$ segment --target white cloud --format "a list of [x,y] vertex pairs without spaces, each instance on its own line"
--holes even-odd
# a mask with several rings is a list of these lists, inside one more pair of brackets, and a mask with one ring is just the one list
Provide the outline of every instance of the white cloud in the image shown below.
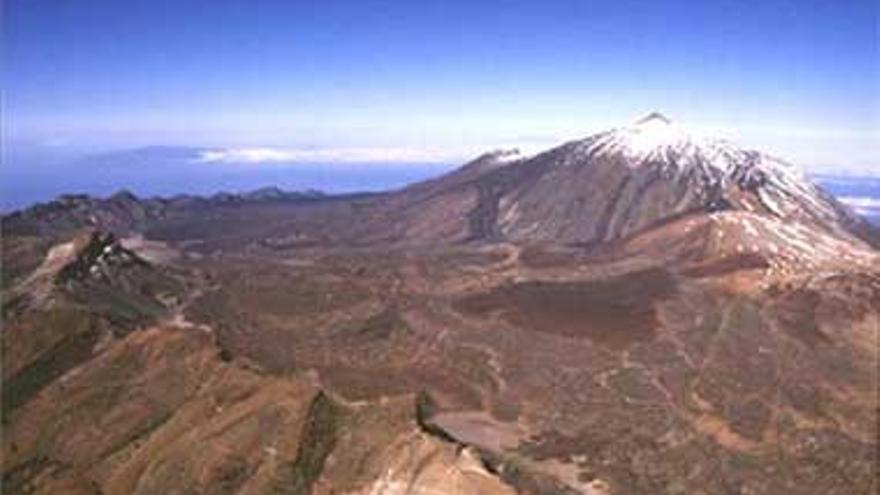
[[842,202],[849,206],[858,213],[863,215],[871,213],[874,214],[880,210],[880,198],[864,197],[849,197],[845,196],[837,198]]
[[880,208],[880,198],[866,197],[848,197],[844,196],[837,199],[849,205],[854,207],[871,208]]
[[466,154],[453,151],[439,151],[408,148],[336,148],[314,149],[262,148],[232,148],[212,149],[200,151],[197,161],[209,163],[268,164],[313,163],[454,163],[460,161]]

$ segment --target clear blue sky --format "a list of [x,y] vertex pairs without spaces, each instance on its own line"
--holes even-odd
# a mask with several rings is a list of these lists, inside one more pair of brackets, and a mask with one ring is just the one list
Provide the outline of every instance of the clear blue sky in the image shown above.
[[581,136],[658,109],[684,124],[710,129],[813,167],[878,168],[878,9],[876,0],[562,1],[393,0],[232,1],[144,0],[4,0],[4,41],[5,135],[10,142],[37,145],[139,146],[150,144],[233,146],[384,147],[468,149],[505,143],[553,141]]

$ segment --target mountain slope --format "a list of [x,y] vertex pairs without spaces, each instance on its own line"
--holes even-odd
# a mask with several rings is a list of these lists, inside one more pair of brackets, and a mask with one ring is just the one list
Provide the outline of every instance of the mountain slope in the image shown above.
[[121,245],[112,234],[97,232],[84,232],[71,240],[52,247],[41,264],[28,276],[12,287],[3,291],[3,331],[0,335],[3,355],[3,412],[7,413],[21,405],[53,380],[97,354],[100,347],[135,330],[156,322],[167,314],[186,287],[181,274],[166,268],[152,265]]
[[[654,113],[631,126],[615,129],[572,142],[529,158],[498,161],[485,156],[446,177],[406,188],[394,202],[392,217],[408,226],[402,237],[420,241],[432,240],[421,233],[418,225],[436,223],[427,216],[438,216],[438,209],[445,207],[450,214],[441,217],[454,223],[455,212],[467,211],[468,223],[449,226],[437,240],[475,240],[546,241],[577,243],[598,243],[626,237],[686,214],[733,210],[750,212],[786,221],[797,221],[847,239],[855,237],[876,245],[879,238],[867,223],[812,183],[790,165],[762,153],[740,149],[725,141],[701,138],[671,123],[665,116]],[[480,166],[487,162],[495,166]]]

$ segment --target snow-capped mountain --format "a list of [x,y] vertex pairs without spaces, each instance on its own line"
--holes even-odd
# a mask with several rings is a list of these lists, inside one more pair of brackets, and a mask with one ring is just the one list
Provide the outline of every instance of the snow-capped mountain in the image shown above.
[[[578,243],[595,243],[628,237],[685,215],[727,211],[742,211],[790,222],[800,222],[838,237],[876,242],[875,234],[862,219],[807,179],[796,167],[763,153],[741,148],[725,140],[700,136],[675,124],[662,114],[653,113],[631,125],[602,132],[529,157],[505,153],[486,154],[448,176],[403,190],[404,199],[395,203],[395,215],[404,215],[405,238],[434,237],[427,224],[435,225],[439,238],[447,240],[499,239],[515,241],[551,240]],[[467,211],[467,225],[453,222],[454,212]],[[424,212],[427,202],[435,206],[430,216]],[[445,209],[450,215],[438,215],[435,209]],[[419,205],[410,210],[406,204]]]
[[[836,213],[832,205],[815,196],[822,195],[813,184],[794,166],[759,152],[740,149],[728,141],[697,136],[674,124],[662,114],[655,112],[638,121],[635,125],[614,130],[589,138],[581,143],[589,157],[610,156],[622,157],[627,165],[637,171],[658,176],[665,181],[688,181],[694,188],[693,192],[709,202],[709,206],[723,206],[718,201],[731,201],[733,197],[723,197],[725,191],[734,186],[741,190],[754,192],[764,209],[778,216],[784,216],[794,211],[785,211],[787,199],[808,203],[812,212],[823,217],[834,217]],[[750,210],[760,205],[742,204],[744,208]]]

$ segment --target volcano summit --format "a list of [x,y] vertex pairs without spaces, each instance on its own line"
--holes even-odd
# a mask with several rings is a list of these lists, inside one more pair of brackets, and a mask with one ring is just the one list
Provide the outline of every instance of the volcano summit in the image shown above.
[[[428,240],[436,242],[487,240],[507,240],[521,242],[548,241],[570,243],[601,243],[632,236],[677,218],[715,212],[744,211],[781,222],[796,222],[834,236],[877,245],[877,234],[866,222],[808,180],[793,166],[759,152],[741,149],[724,140],[699,137],[678,126],[659,113],[653,113],[632,125],[607,131],[576,141],[570,142],[528,158],[500,160],[489,154],[441,179],[413,186],[394,195],[392,217],[393,228],[409,224],[411,229],[401,235],[417,242]],[[432,220],[442,208],[451,211],[440,226]],[[434,229],[422,229],[422,224],[432,224]]]

